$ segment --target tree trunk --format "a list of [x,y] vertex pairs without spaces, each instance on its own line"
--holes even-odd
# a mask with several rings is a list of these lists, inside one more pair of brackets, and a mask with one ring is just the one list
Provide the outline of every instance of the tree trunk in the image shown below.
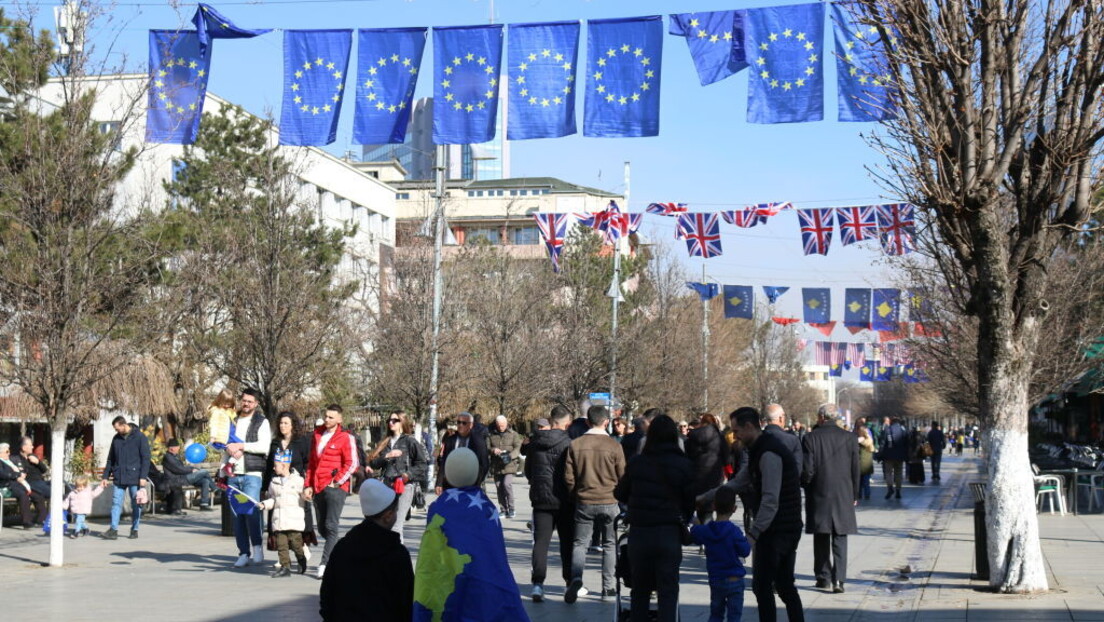
[[53,567],[61,567],[64,562],[63,548],[65,523],[62,518],[62,509],[65,481],[64,475],[65,471],[65,435],[66,427],[63,423],[53,425],[51,434],[50,471],[51,480],[50,499],[50,514],[49,518],[51,527],[49,536],[50,540],[49,565]]

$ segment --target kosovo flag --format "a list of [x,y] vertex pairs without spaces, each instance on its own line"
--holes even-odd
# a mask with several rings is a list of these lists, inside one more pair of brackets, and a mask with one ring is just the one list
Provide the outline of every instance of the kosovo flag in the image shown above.
[[558,22],[554,23],[514,24],[509,26],[509,41],[508,58],[510,77],[508,82],[509,108],[507,138],[512,140],[566,136],[577,132],[575,113],[576,73],[580,27],[579,22]]
[[870,328],[871,308],[871,290],[859,288],[847,288],[845,291],[845,305],[844,322],[845,326],[854,327]]
[[876,361],[866,361],[860,369],[860,381],[869,382],[873,382],[875,378],[875,373],[876,369],[880,364]]
[[775,304],[779,297],[788,291],[789,287],[767,286],[763,286],[764,293],[767,297],[770,304]]
[[886,50],[887,46],[882,33],[876,25],[860,23],[859,7],[852,3],[832,3],[837,66],[838,102],[839,107],[838,120],[844,122],[884,121],[896,117],[896,87],[889,73]]
[[875,370],[874,377],[874,381],[879,382],[887,382],[892,380],[893,374],[893,367],[883,365],[879,363]]
[[802,288],[804,316],[804,322],[809,324],[826,323],[830,321],[830,288]]
[[413,621],[418,622],[460,622],[470,620],[494,620],[528,622],[529,618],[521,603],[520,593],[509,565],[499,514],[494,504],[478,486],[448,489],[428,509],[427,526],[423,534],[415,572]]
[[707,301],[717,296],[719,292],[719,288],[717,284],[713,283],[707,283],[687,282],[687,286],[697,292],[702,301]]
[[271,29],[246,29],[237,26],[211,6],[200,2],[192,20],[196,27],[201,48],[205,48],[210,45],[210,40],[216,38],[251,38],[271,31]]
[[704,86],[724,79],[748,67],[744,49],[744,11],[718,11],[716,12],[671,14],[669,34],[685,37],[701,83]]
[[150,30],[149,35],[149,57],[150,87],[148,93],[146,128],[146,141],[153,143],[190,144],[195,142],[204,103],[210,66],[211,48],[201,48],[196,33],[191,31]]
[[923,323],[931,321],[934,315],[934,306],[926,288],[914,288],[908,290],[909,308],[910,321],[919,323]]
[[438,144],[467,144],[487,142],[494,139],[499,95],[498,83],[503,39],[503,25],[434,28],[434,90],[433,143]]
[[749,83],[748,123],[780,123],[818,121],[823,119],[823,70],[822,66],[823,44],[824,3],[751,9],[746,11],[745,30],[745,49],[751,68]]
[[873,289],[872,312],[872,326],[873,330],[888,331],[897,331],[899,327],[899,320],[900,294],[899,289]]
[[752,319],[754,308],[754,291],[753,286],[724,285],[724,314],[726,318],[737,318]]
[[659,130],[660,88],[660,69],[662,53],[662,16],[596,20],[588,21],[588,48],[586,102],[584,118],[584,135],[598,137],[627,137],[656,136]]
[[918,383],[919,381],[916,374],[917,370],[913,364],[910,363],[905,365],[903,370],[902,379],[904,383]]
[[287,145],[327,145],[335,141],[352,41],[352,29],[339,30],[286,30],[284,42],[284,90],[279,143]]
[[227,500],[230,508],[235,515],[250,515],[255,511],[258,500],[251,498],[238,488],[228,485],[226,490]]
[[385,28],[381,29],[362,29],[358,31],[358,68],[353,142],[357,144],[404,143],[410,119],[413,99],[426,39],[427,28]]
[[844,365],[840,364],[831,364],[829,367],[829,371],[828,373],[829,377],[841,377]]

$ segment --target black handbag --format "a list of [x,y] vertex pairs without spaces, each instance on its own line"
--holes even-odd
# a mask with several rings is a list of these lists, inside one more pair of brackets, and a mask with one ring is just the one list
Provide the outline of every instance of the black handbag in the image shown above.
[[425,493],[421,484],[419,483],[414,483],[415,488],[413,493],[411,506],[417,509],[424,509],[426,506],[426,500]]

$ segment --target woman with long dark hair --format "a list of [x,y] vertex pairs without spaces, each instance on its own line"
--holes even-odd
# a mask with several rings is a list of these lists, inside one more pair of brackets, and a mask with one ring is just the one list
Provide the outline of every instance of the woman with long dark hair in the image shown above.
[[[697,496],[718,486],[725,482],[724,468],[728,461],[728,447],[720,431],[717,419],[713,414],[704,413],[692,421],[693,429],[689,432],[685,445],[686,454],[694,464],[695,476],[692,486],[693,494]],[[707,505],[698,508],[698,518],[703,524],[712,513],[711,507]]]
[[[274,474],[274,457],[277,451],[291,453],[290,468],[305,478],[308,464],[311,438],[309,434],[304,434],[302,420],[293,411],[281,411],[277,417],[273,438],[267,458],[262,480],[262,494],[267,491]],[[309,545],[317,545],[317,537],[315,533],[311,503],[305,503],[305,526],[302,536],[304,552],[309,561],[310,555]],[[267,523],[271,535],[272,520],[270,510]]]
[[425,484],[428,463],[426,452],[414,435],[414,420],[402,411],[395,411],[389,415],[387,422],[388,435],[381,441],[366,459],[371,468],[380,472],[380,477],[384,484],[394,489],[399,496],[399,503],[397,509],[397,519],[392,529],[403,541],[403,527],[412,503],[415,486]]
[[658,603],[658,621],[676,622],[679,587],[679,568],[682,557],[683,533],[694,509],[694,496],[692,486],[694,475],[693,463],[679,446],[679,434],[677,424],[665,414],[654,418],[648,428],[643,452],[628,461],[624,475],[615,490],[616,499],[628,505],[630,528],[628,544],[632,578],[631,601],[631,621],[639,622],[648,620],[650,594],[656,591]]

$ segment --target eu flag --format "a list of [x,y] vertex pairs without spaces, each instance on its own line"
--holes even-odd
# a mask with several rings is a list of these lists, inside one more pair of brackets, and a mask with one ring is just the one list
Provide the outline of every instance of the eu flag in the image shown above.
[[899,327],[899,317],[900,294],[898,289],[873,289],[872,312],[872,326],[873,330],[888,331],[897,331]]
[[206,48],[210,43],[210,39],[221,38],[229,39],[236,38],[251,38],[271,31],[271,29],[247,29],[237,26],[211,6],[204,3],[199,3],[197,10],[192,19],[192,23],[196,26],[201,48]]
[[724,314],[726,318],[737,318],[752,319],[754,308],[754,288],[751,286],[723,285],[724,305]]
[[706,301],[710,300],[718,295],[718,285],[714,283],[709,283],[687,282],[687,286],[696,291],[702,301]]
[[286,30],[284,41],[284,90],[279,143],[289,145],[326,145],[335,141],[352,41],[352,29],[338,30]]
[[767,297],[770,304],[775,304],[779,297],[788,291],[789,287],[775,286],[763,286],[764,293]]
[[576,133],[575,107],[576,75],[580,26],[579,22],[557,22],[553,23],[516,24],[509,25],[509,43],[508,58],[510,77],[508,81],[509,108],[507,137],[511,140],[538,138],[560,137]]
[[826,323],[830,321],[830,288],[802,288],[804,316],[804,322],[809,324]]
[[749,85],[748,121],[754,123],[780,123],[818,121],[823,119],[823,71],[822,67],[824,11],[824,3],[750,9],[746,11],[745,30],[745,49],[750,66]]
[[519,590],[510,568],[499,513],[494,504],[478,486],[448,489],[430,505],[427,515],[427,525],[423,533],[415,573],[413,618],[414,622],[485,620],[528,622],[529,618],[522,604]]
[[157,143],[190,144],[194,142],[197,135],[205,97],[210,66],[211,48],[200,48],[198,37],[194,31],[150,30],[149,35],[149,58],[150,86],[148,94],[146,129],[146,142]]
[[427,28],[387,28],[383,29],[362,29],[358,31],[358,68],[353,141],[357,144],[379,144],[404,142],[411,114],[413,98],[426,39]]
[[837,65],[838,105],[838,121],[845,122],[881,121],[896,118],[895,104],[896,88],[887,70],[886,43],[883,38],[884,29],[880,30],[876,25],[861,23],[856,11],[861,10],[854,3],[832,3]]
[[859,288],[847,288],[845,291],[845,303],[844,322],[845,326],[859,328],[870,328],[871,306],[871,290]]
[[722,80],[748,67],[744,49],[744,11],[718,11],[714,12],[671,14],[669,34],[685,37],[688,46],[702,86]]
[[481,26],[434,28],[434,92],[433,143],[438,144],[461,144],[482,143],[494,139],[499,93],[498,85],[503,35],[501,24]]
[[627,137],[656,136],[659,130],[660,90],[660,69],[662,53],[662,16],[597,20],[588,21],[588,51],[586,97],[584,120],[584,135],[596,137]]

